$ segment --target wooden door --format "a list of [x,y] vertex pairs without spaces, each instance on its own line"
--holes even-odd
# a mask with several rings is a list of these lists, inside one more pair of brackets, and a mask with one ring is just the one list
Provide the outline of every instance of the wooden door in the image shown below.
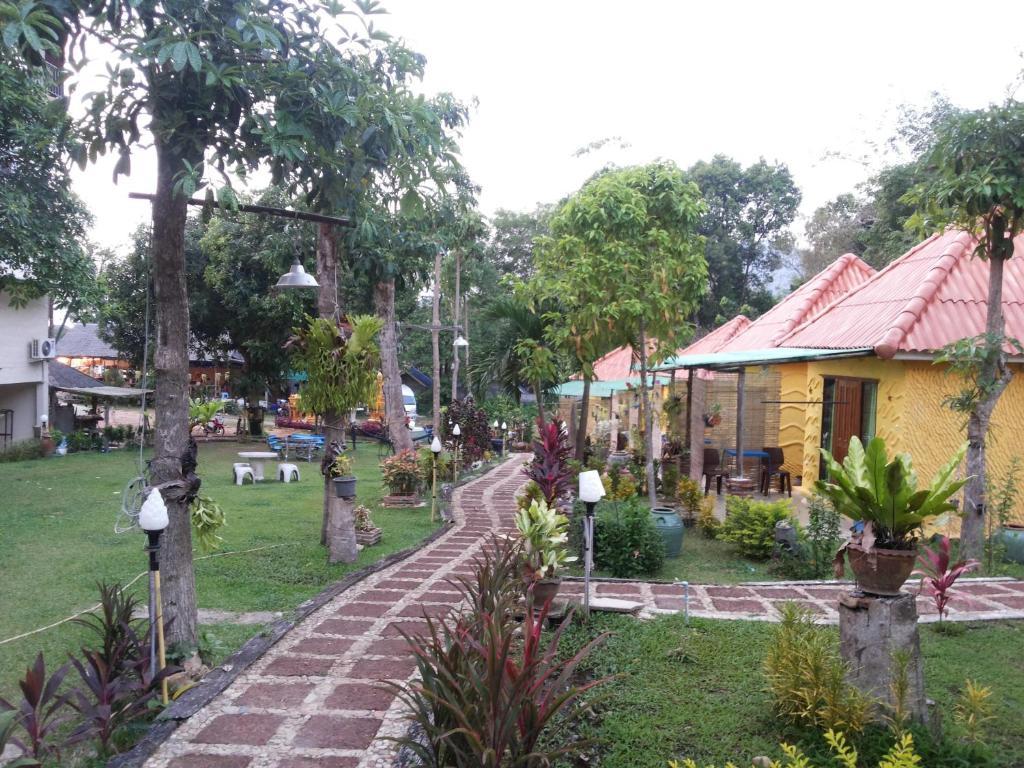
[[837,462],[841,463],[847,455],[850,438],[854,436],[860,436],[862,425],[862,381],[858,379],[837,378],[835,378],[832,432],[832,453]]

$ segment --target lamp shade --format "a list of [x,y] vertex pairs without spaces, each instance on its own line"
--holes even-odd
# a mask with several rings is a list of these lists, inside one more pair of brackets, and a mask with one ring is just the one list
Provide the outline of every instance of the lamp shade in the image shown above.
[[456,423],[453,428],[452,433],[453,435],[457,437],[461,435],[461,430],[460,425]]
[[497,419],[496,418],[492,425],[494,429],[497,429],[499,427],[499,423]]
[[453,346],[457,348],[464,348],[469,346],[469,342],[460,334],[454,339]]
[[501,428],[502,430],[506,430],[507,428],[507,423],[503,421],[501,424]]
[[146,531],[161,531],[167,528],[169,521],[166,506],[160,492],[155,490],[148,494],[140,510],[139,521],[140,527]]
[[430,448],[433,453],[437,454],[441,453],[442,449],[442,445],[439,437],[435,435],[430,445]]
[[278,289],[309,288],[317,288],[318,284],[314,277],[308,274],[296,256],[288,272],[281,276],[275,286]]
[[606,492],[597,470],[590,470],[579,473],[579,499],[586,503],[595,503],[605,496]]

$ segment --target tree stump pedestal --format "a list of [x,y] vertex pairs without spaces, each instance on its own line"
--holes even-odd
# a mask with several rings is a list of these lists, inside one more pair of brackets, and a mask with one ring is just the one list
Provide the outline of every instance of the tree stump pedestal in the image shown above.
[[333,564],[354,562],[358,556],[358,550],[354,518],[355,498],[340,498],[331,494],[329,498],[329,511],[327,531],[328,563]]
[[888,712],[895,708],[893,681],[900,667],[893,658],[895,654],[906,653],[906,688],[903,707],[910,719],[927,725],[928,713],[925,692],[915,596],[905,593],[892,597],[878,597],[856,591],[841,594],[839,601],[840,653],[849,668],[847,681],[862,692],[878,701]]

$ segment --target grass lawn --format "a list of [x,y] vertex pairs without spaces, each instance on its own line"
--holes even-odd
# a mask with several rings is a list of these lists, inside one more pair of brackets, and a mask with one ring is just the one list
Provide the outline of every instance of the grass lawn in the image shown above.
[[[0,518],[0,640],[52,623],[96,603],[96,582],[101,580],[125,583],[147,568],[142,533],[116,534],[112,530],[123,486],[136,474],[136,452],[86,453],[42,460],[0,464],[0,486],[3,490]],[[376,447],[361,444],[354,456],[360,501],[374,510],[373,520],[384,531],[381,544],[363,551],[355,564],[328,566],[319,539],[323,487],[318,463],[299,462],[302,482],[234,486],[230,468],[240,450],[252,449],[256,444],[212,443],[200,445],[199,457],[203,491],[221,503],[228,517],[220,556],[197,559],[195,566],[199,608],[233,611],[288,611],[346,574],[399,549],[414,545],[433,530],[428,509],[379,510],[382,489]],[[7,696],[17,689],[15,681],[39,650],[44,651],[50,666],[59,664],[83,642],[84,635],[73,623],[0,646],[0,695]],[[201,627],[206,633],[204,645],[214,661],[221,660],[260,627],[221,624]],[[133,588],[145,600],[146,580],[142,577]]]
[[[774,627],[763,623],[692,620],[688,627],[678,615],[643,621],[621,616],[596,616],[589,626],[576,624],[567,631],[563,652],[568,652],[600,631],[611,631],[613,636],[586,661],[585,674],[596,677],[617,675],[613,681],[587,695],[595,710],[581,732],[602,742],[597,748],[601,768],[666,768],[668,760],[690,757],[700,763],[747,765],[757,754],[780,758],[779,741],[797,743],[821,765],[831,765],[819,734],[788,727],[774,716],[761,671],[765,649]],[[1024,623],[969,624],[961,635],[941,635],[926,626],[921,631],[928,696],[939,702],[948,739],[943,747],[919,743],[927,767],[981,764],[957,760],[959,729],[952,719],[953,705],[966,676],[993,689],[997,719],[985,727],[995,766],[1024,766]],[[868,759],[890,743],[889,735],[876,733],[862,739],[858,746]]]

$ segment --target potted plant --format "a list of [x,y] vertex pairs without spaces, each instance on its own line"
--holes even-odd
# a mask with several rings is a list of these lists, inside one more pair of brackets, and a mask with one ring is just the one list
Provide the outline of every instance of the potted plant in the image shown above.
[[567,547],[568,535],[568,518],[546,503],[546,499],[538,498],[525,507],[518,510],[515,518],[516,526],[523,542],[523,552],[522,573],[524,582],[528,589],[532,584],[535,604],[543,605],[556,596],[561,582],[559,571],[566,564],[577,559],[568,555]]
[[353,511],[357,543],[365,547],[377,544],[381,538],[381,530],[374,525],[370,516],[371,512],[369,508],[361,504],[355,507]]
[[848,455],[840,465],[827,450],[821,449],[829,480],[816,482],[815,489],[831,500],[838,512],[854,520],[863,522],[863,529],[838,551],[835,558],[836,576],[843,577],[843,554],[849,555],[850,565],[863,592],[886,596],[897,595],[913,570],[917,557],[921,526],[926,520],[955,509],[950,499],[967,481],[951,479],[966,453],[966,443],[935,476],[928,487],[919,490],[909,454],[901,453],[888,461],[885,443],[881,438],[873,438],[866,449],[855,435],[850,441]]
[[391,495],[398,496],[411,496],[416,493],[422,479],[418,458],[413,450],[406,450],[384,459],[381,464],[382,475]]
[[356,496],[356,483],[357,479],[352,473],[352,461],[346,454],[338,454],[329,468],[329,475],[332,479],[335,492],[338,498],[352,498]]
[[722,419],[721,412],[722,408],[720,403],[713,403],[703,415],[704,422],[707,427],[712,428],[720,424]]

